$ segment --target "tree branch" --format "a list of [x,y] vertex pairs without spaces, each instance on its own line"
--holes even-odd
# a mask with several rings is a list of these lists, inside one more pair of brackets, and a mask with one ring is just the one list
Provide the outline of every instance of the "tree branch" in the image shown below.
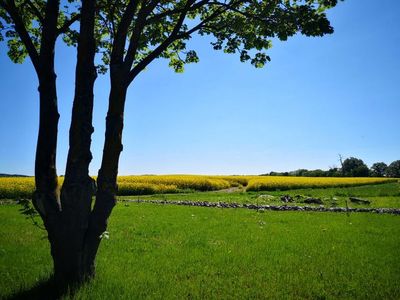
[[[209,16],[207,17],[198,24],[191,29],[177,36],[177,39],[185,38],[193,33],[198,30],[205,27],[207,23],[208,22],[213,20],[220,15],[225,12],[233,9],[233,5],[237,5],[245,1],[243,0],[237,0],[239,1],[234,1],[229,5],[221,5],[221,9],[217,10]],[[214,5],[217,3],[213,3]]]
[[[176,14],[179,10],[180,14],[179,19],[172,32],[162,43],[147,56],[142,60],[130,71],[128,75],[127,84],[129,85],[140,72],[152,61],[156,58],[172,44],[175,41],[189,36],[193,33],[199,30],[205,26],[208,22],[214,19],[223,13],[233,8],[234,6],[244,2],[244,0],[232,1],[231,4],[222,6],[209,16],[207,17],[198,24],[189,30],[180,34],[178,34],[181,27],[186,16],[188,12],[193,10],[193,7],[198,8],[202,5],[209,4],[211,3],[207,0],[201,1],[194,5],[195,0],[190,0],[192,1],[188,1],[184,9],[175,10],[171,10],[167,12],[159,14],[158,15],[164,14],[164,16],[171,15],[171,13]],[[153,21],[157,19],[153,18],[148,19]]]
[[25,3],[29,5],[29,6],[33,11],[34,15],[38,18],[41,23],[43,24],[44,20],[44,18],[40,12],[37,8],[30,0],[26,0]]
[[194,2],[196,0],[189,0],[186,4],[184,9],[181,13],[178,20],[173,29],[170,35],[152,52],[142,60],[129,72],[127,80],[127,85],[129,85],[138,74],[152,61],[159,56],[162,52],[166,50],[171,43],[176,40],[179,31],[185,19],[187,13],[190,7]]
[[113,44],[111,55],[111,61],[110,65],[112,65],[123,62],[123,56],[125,48],[125,45],[129,27],[132,21],[136,11],[139,4],[139,0],[130,0],[125,11],[122,16],[114,39]]
[[115,35],[115,31],[111,22],[111,25],[107,24],[109,23],[106,17],[104,16],[100,13],[99,12],[98,16],[101,21],[102,21],[103,25],[103,26],[108,32],[111,38],[113,38]]
[[[231,10],[242,15],[242,16],[246,17],[250,19],[255,19],[261,22],[263,22],[267,21],[267,20],[255,15],[250,14],[244,11],[242,11],[232,6],[232,4],[230,4],[219,2],[210,2],[210,5],[214,5],[224,7],[228,9],[226,10]],[[235,4],[238,4],[244,1],[237,1],[239,2]]]
[[124,69],[128,70],[129,71],[131,69],[134,59],[136,55],[139,44],[139,41],[144,28],[147,24],[146,19],[147,17],[156,6],[158,1],[153,1],[153,2],[148,5],[148,6],[141,8],[141,9],[138,14],[138,18],[132,33],[130,40],[129,45],[126,56],[125,55],[124,65]]
[[57,37],[57,23],[59,15],[59,0],[48,0],[46,4],[45,13],[45,21],[43,25],[43,28],[41,36],[41,41],[40,56],[42,67],[44,63],[47,67],[51,66],[52,70],[54,66],[54,50],[55,44]]
[[[160,20],[161,19],[165,17],[174,15],[175,14],[182,13],[183,11],[183,9],[174,9],[170,10],[167,10],[161,13],[155,15],[148,19],[147,18],[147,23],[149,24]],[[209,3],[210,0],[203,0],[191,6],[187,11],[188,12],[193,11]]]
[[39,55],[37,50],[29,34],[14,2],[15,1],[6,2],[8,1],[1,0],[0,5],[9,15],[12,19],[15,25],[15,29],[17,32],[27,51],[37,73],[39,74],[40,70],[39,63]]
[[79,14],[74,14],[70,19],[66,20],[62,26],[57,30],[57,36],[66,32],[70,27],[73,23],[80,19],[81,15]]
[[108,0],[107,3],[110,8],[110,18],[111,28],[112,36],[113,38],[116,34],[116,29],[114,15],[117,2],[118,1],[114,1]]

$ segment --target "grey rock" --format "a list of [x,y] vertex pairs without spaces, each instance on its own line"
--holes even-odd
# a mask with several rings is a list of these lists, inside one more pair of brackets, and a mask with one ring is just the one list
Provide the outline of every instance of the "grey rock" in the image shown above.
[[323,201],[321,199],[317,198],[316,198],[311,197],[306,199],[305,198],[304,203],[311,204],[323,204]]
[[372,202],[368,200],[355,197],[349,197],[349,200],[354,203],[363,204],[368,204],[368,205]]

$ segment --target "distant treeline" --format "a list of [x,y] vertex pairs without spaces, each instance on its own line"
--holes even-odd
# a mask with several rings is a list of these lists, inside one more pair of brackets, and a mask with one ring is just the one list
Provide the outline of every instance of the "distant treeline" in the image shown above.
[[397,160],[388,165],[383,162],[379,162],[375,163],[369,168],[361,159],[350,157],[341,162],[341,167],[333,167],[328,170],[324,170],[318,169],[314,170],[300,169],[289,172],[272,172],[265,174],[261,174],[261,176],[289,176],[312,177],[387,177],[400,178],[400,160]]

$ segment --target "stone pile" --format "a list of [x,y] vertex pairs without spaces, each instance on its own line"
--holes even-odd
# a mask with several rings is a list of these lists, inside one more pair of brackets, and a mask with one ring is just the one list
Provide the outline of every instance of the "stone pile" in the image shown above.
[[344,213],[357,212],[357,213],[362,212],[372,213],[400,215],[400,209],[396,208],[356,208],[334,207],[326,207],[322,205],[316,206],[307,206],[285,205],[268,205],[246,204],[219,202],[198,201],[176,200],[153,200],[134,199],[130,200],[120,200],[123,202],[142,203],[165,204],[174,205],[195,206],[204,207],[227,208],[240,208],[251,209],[261,211],[269,210],[276,211],[302,211],[325,212],[340,212]]

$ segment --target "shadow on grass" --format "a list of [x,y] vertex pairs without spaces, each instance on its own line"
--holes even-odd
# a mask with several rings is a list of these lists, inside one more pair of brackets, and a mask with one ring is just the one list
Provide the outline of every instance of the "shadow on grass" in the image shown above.
[[57,286],[52,276],[50,278],[42,280],[33,286],[29,289],[19,291],[7,297],[6,296],[6,300],[24,300],[22,299],[31,300],[48,300],[59,299],[65,296],[67,296],[72,299],[77,289],[77,288],[72,289],[66,286]]

